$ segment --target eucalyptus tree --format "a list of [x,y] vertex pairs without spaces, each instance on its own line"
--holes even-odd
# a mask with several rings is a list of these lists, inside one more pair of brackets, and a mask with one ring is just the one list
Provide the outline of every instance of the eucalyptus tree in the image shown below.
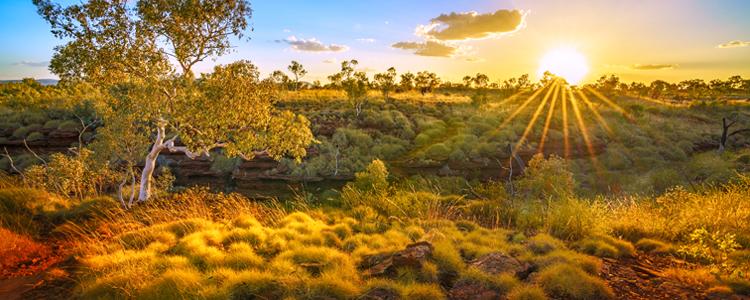
[[396,71],[394,67],[390,67],[387,71],[383,73],[379,73],[375,74],[373,78],[381,92],[385,100],[388,100],[390,92],[395,88],[396,84],[396,75],[397,77]]
[[400,75],[400,80],[399,84],[400,88],[404,91],[409,91],[413,89],[414,87],[415,76],[412,72],[407,72]]
[[259,80],[257,68],[246,60],[215,68],[212,73],[202,75],[196,79],[192,70],[195,65],[207,59],[225,54],[231,50],[230,39],[245,37],[252,11],[247,0],[154,0],[120,1],[94,0],[63,7],[48,0],[33,0],[39,13],[50,23],[53,35],[66,42],[56,49],[49,69],[64,81],[86,81],[109,94],[99,107],[104,123],[98,141],[109,144],[97,148],[104,150],[110,159],[143,159],[138,200],[145,201],[150,197],[153,174],[158,156],[165,151],[182,153],[191,158],[209,154],[212,149],[223,148],[226,155],[250,158],[261,152],[277,159],[288,154],[299,160],[306,154],[306,146],[313,141],[308,120],[291,112],[278,110],[273,106],[275,89],[271,83]]
[[288,69],[294,76],[294,89],[296,92],[299,88],[299,85],[300,79],[304,77],[307,73],[307,71],[304,67],[303,65],[296,61],[292,61],[290,65],[289,64]]
[[348,99],[355,111],[358,118],[366,101],[367,91],[369,85],[369,81],[365,72],[359,71],[355,69],[358,64],[357,60],[352,59],[348,61],[342,61],[341,65],[341,69],[338,73],[328,76],[329,80],[334,84],[339,85],[343,88],[347,95]]
[[439,86],[440,80],[436,74],[432,72],[424,71],[420,71],[417,75],[415,79],[415,86],[419,89],[421,94],[423,95],[429,92],[432,92],[435,88]]

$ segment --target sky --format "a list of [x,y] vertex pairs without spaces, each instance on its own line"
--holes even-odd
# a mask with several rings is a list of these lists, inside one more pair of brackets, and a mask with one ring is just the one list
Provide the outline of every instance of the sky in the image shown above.
[[[464,75],[484,73],[494,82],[527,73],[537,79],[540,61],[545,54],[560,48],[573,49],[584,57],[588,68],[582,82],[590,82],[605,74],[616,74],[623,80],[648,82],[658,79],[674,81],[696,78],[707,80],[735,75],[750,76],[750,1],[740,0],[694,1],[690,0],[570,1],[535,0],[523,1],[498,0],[490,1],[405,0],[351,1],[251,0],[253,10],[251,40],[233,40],[234,49],[230,54],[203,62],[195,68],[197,72],[208,72],[213,65],[247,59],[258,65],[262,73],[268,74],[277,69],[285,70],[291,60],[300,61],[310,73],[302,80],[325,80],[326,76],[338,71],[341,60],[358,59],[359,67],[371,76],[392,66],[399,72],[428,70],[437,73],[442,79],[459,82]],[[57,78],[46,69],[55,47],[64,43],[52,36],[47,23],[39,16],[30,0],[7,0],[0,3],[0,80],[27,78]],[[76,1],[62,0],[62,4]]]

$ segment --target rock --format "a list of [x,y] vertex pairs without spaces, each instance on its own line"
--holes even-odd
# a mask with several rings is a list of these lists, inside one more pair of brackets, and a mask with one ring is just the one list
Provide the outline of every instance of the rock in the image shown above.
[[367,269],[362,273],[366,276],[379,276],[391,274],[399,267],[407,267],[420,268],[423,262],[431,256],[434,248],[429,242],[424,241],[408,245],[405,249],[388,255],[380,254],[363,258],[363,266]]
[[483,284],[478,282],[464,281],[459,281],[454,287],[450,289],[448,294],[448,298],[452,300],[484,300],[507,299],[498,292],[489,288]]
[[532,269],[529,263],[519,261],[519,260],[511,256],[497,252],[494,252],[483,256],[469,263],[469,266],[475,267],[484,272],[495,275],[503,273],[511,273],[522,279],[527,277],[531,273]]
[[370,290],[366,293],[357,299],[372,300],[397,300],[401,298],[397,291],[385,288],[379,287]]

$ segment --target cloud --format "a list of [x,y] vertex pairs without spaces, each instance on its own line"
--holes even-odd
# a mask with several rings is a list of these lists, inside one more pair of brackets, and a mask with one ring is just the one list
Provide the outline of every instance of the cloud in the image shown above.
[[288,33],[292,31],[289,29],[283,29],[283,32]]
[[355,40],[362,43],[374,43],[376,40],[373,38],[359,38]]
[[310,52],[341,52],[346,51],[350,48],[345,45],[330,44],[326,45],[314,38],[306,39],[299,39],[294,36],[291,36],[287,38],[282,40],[276,40],[277,43],[285,43],[290,45],[292,49],[297,51]]
[[432,19],[430,24],[418,26],[416,30],[417,35],[423,36],[428,39],[443,40],[456,40],[479,39],[491,38],[506,34],[511,33],[523,28],[526,13],[519,10],[498,10],[494,13],[480,14],[474,11],[457,13],[444,14]]
[[734,41],[731,41],[718,45],[717,48],[731,48],[746,47],[750,46],[750,41],[732,40]]
[[337,63],[337,59],[333,58],[334,59],[327,59],[323,60],[323,63],[330,64],[332,64]]
[[41,61],[37,62],[27,61],[22,61],[14,64],[14,65],[32,67],[48,67],[49,65],[49,61]]
[[406,50],[413,50],[414,54],[422,56],[447,57],[451,57],[457,52],[458,48],[454,46],[442,43],[435,41],[428,41],[424,42],[399,42],[392,45],[393,48],[401,49]]
[[678,65],[676,64],[636,64],[631,66],[631,69],[640,70],[660,70],[673,69],[678,67]]

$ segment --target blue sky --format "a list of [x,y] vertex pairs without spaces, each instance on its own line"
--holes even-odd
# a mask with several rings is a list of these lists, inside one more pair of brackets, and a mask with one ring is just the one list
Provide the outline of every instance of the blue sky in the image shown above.
[[[341,60],[357,58],[365,71],[380,71],[394,65],[398,71],[431,70],[450,80],[459,80],[464,74],[487,73],[494,80],[527,73],[536,74],[540,57],[552,49],[563,46],[574,47],[587,58],[590,70],[586,80],[592,80],[604,73],[615,73],[627,80],[647,81],[659,78],[675,81],[690,78],[724,78],[734,74],[750,77],[750,47],[716,48],[721,44],[733,41],[750,42],[750,1],[680,1],[674,0],[652,1],[640,0],[626,1],[412,1],[251,1],[254,11],[250,41],[235,41],[235,52],[215,60],[209,60],[198,67],[197,71],[208,71],[213,64],[248,59],[257,64],[266,75],[276,69],[285,69],[290,60],[299,60],[310,72],[306,80],[322,79],[337,70]],[[62,43],[50,34],[48,25],[37,15],[31,1],[9,0],[0,4],[0,79],[16,79],[25,77],[56,78],[44,67],[53,54],[53,48]],[[450,41],[463,52],[446,57],[421,56],[407,50],[391,47],[396,42],[424,42],[426,37],[415,35],[415,29],[442,14],[476,11],[479,15],[492,13],[502,9],[523,11],[525,15],[524,26],[513,32],[477,40]],[[347,46],[347,51],[302,51],[293,49],[290,44],[281,41],[293,36],[298,40],[315,39],[325,46],[333,44]],[[670,66],[660,69],[636,69],[635,65]]]

